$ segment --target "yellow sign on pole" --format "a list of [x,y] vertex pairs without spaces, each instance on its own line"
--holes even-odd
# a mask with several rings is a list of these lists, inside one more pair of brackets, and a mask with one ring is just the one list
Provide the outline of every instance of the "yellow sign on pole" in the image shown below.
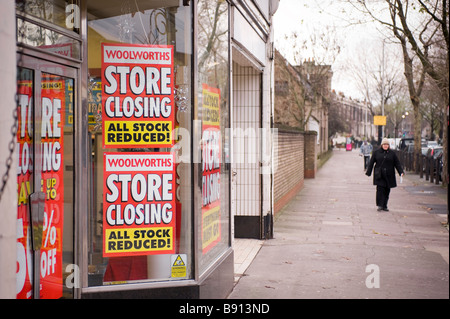
[[374,125],[379,126],[386,126],[386,116],[374,116]]

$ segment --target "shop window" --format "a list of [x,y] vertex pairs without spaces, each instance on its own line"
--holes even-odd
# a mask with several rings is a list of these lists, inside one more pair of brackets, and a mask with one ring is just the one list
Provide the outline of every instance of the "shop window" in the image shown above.
[[32,22],[17,18],[18,41],[19,43],[37,48],[47,53],[50,53],[72,58],[80,59],[81,41],[68,37],[57,32],[38,25]]
[[78,0],[16,0],[16,8],[17,12],[23,15],[24,14],[37,18],[63,28],[67,30],[79,33],[80,27],[80,8]]
[[197,207],[195,212],[199,217],[198,231],[200,235],[199,242],[199,268],[201,274],[223,254],[230,247],[229,226],[230,217],[229,196],[229,164],[230,148],[228,132],[229,125],[229,45],[228,2],[221,0],[210,1],[200,0],[198,4],[198,92],[198,119],[201,123],[202,179],[199,191],[202,195],[201,207]]
[[56,54],[66,57],[77,59],[81,59],[81,41],[79,40],[80,20],[80,8],[77,0],[70,1],[64,0],[16,0],[17,24],[17,39],[20,44],[37,48],[46,53]]
[[[73,182],[74,178],[73,145],[73,122],[75,99],[74,91],[75,83],[74,78],[34,70],[30,68],[19,67],[17,86],[17,112],[18,116],[17,147],[18,158],[17,163],[18,202],[17,219],[17,257],[16,290],[18,299],[38,298],[49,299],[73,297],[73,289],[64,281],[70,274],[67,267],[73,264]],[[34,66],[40,64],[40,60],[22,57],[22,64]],[[54,70],[55,66],[47,63],[40,68]]]
[[152,281],[180,280],[193,278],[193,236],[191,154],[191,61],[192,57],[191,8],[179,4],[183,1],[129,0],[100,0],[87,2],[88,30],[88,92],[89,132],[91,140],[90,202],[88,232],[88,285],[93,286]]

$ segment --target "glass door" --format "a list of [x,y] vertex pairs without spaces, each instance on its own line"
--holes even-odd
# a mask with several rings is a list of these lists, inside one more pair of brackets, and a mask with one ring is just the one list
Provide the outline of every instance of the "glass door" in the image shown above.
[[73,202],[74,196],[73,186],[74,178],[74,147],[73,147],[75,91],[77,70],[72,68],[43,60],[20,55],[19,60],[17,83],[17,104],[18,124],[16,149],[18,154],[17,159],[18,206],[17,215],[17,255],[16,290],[18,299],[27,298],[41,299],[73,298],[73,285],[66,284],[66,279],[71,274],[66,272],[74,262]]

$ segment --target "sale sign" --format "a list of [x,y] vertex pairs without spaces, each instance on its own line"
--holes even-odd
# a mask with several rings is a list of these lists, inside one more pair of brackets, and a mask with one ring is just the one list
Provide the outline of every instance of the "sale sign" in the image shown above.
[[102,43],[102,98],[103,110],[102,114],[103,122],[103,148],[172,147],[174,143],[172,134],[175,114],[174,105],[174,82],[173,59],[173,46],[165,45],[148,45],[110,44]]
[[220,141],[221,137],[220,130],[220,89],[203,84],[202,123],[202,250],[204,254],[213,247],[220,241],[221,235],[220,212],[220,168],[221,148]]
[[42,116],[41,125],[42,167],[41,190],[45,195],[45,204],[43,236],[43,241],[41,251],[41,274],[42,298],[58,298],[62,297],[62,288],[63,284],[62,275],[62,261],[64,217],[64,161],[63,157],[64,137],[64,126],[66,103],[66,81],[61,77],[47,75],[48,77],[42,81]]
[[41,98],[42,96],[40,126],[36,127],[41,138],[40,149],[42,169],[40,190],[33,190],[33,178],[37,178],[33,173],[33,161],[32,154],[33,144],[32,118],[33,110],[32,81],[19,81],[18,92],[18,106],[19,122],[17,136],[17,147],[19,155],[18,176],[17,174],[18,190],[17,266],[17,298],[32,298],[32,275],[33,271],[32,252],[30,245],[31,238],[29,208],[29,195],[34,192],[40,191],[45,194],[45,204],[44,221],[40,254],[40,298],[52,299],[62,297],[62,246],[64,214],[63,151],[63,131],[65,115],[66,95],[65,79],[47,74],[41,81]]
[[18,155],[18,169],[17,173],[18,193],[17,228],[17,260],[16,283],[16,291],[18,299],[32,298],[32,276],[33,270],[31,267],[33,259],[32,260],[31,236],[29,212],[29,196],[32,191],[32,186],[33,162],[32,158],[33,142],[32,118],[33,110],[33,85],[31,80],[23,80],[18,82],[18,121],[17,142],[16,146]]
[[103,230],[104,240],[103,255],[107,257],[164,254],[171,254],[175,252],[175,227],[176,223],[175,200],[175,171],[174,154],[165,152],[157,153],[118,153],[104,153],[104,211]]

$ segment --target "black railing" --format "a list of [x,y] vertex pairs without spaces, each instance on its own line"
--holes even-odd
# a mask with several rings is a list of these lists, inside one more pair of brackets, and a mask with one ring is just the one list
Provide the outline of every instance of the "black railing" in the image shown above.
[[[442,170],[442,158],[437,158],[437,159],[420,154],[416,154],[416,156],[414,156],[414,153],[403,151],[395,151],[401,163],[404,170],[408,172],[414,172],[420,175],[420,178],[424,178],[431,183],[439,184],[442,180],[441,176]],[[414,157],[415,157],[418,164],[415,168],[414,164]]]

